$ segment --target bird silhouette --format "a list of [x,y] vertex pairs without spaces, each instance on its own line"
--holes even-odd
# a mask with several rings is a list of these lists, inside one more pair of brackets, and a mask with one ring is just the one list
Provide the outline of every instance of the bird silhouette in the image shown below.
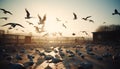
[[19,26],[23,28],[25,28],[23,26],[17,23],[8,23],[1,26],[3,26],[11,25],[12,26],[8,29],[16,28],[14,27]]
[[35,25],[31,22],[27,21],[26,22],[30,24],[28,25]]
[[9,18],[7,17],[0,17],[0,19],[8,20],[7,19]]
[[75,21],[77,19],[77,15],[73,12],[74,18]]
[[94,21],[90,19],[89,22],[95,23],[94,22]]
[[106,22],[103,22],[103,24],[106,24]]
[[81,18],[86,21],[87,19],[91,17],[92,16],[88,16],[85,18]]
[[46,16],[45,14],[43,18],[43,20],[39,15],[38,13],[39,23],[37,24],[45,24]]
[[81,32],[86,34],[87,35],[89,34],[85,31],[81,31]]
[[25,7],[26,15],[25,19],[29,19],[34,17],[31,17],[29,12]]
[[66,25],[62,24],[63,27],[66,28],[67,28]]
[[117,9],[116,10],[115,8],[114,13],[111,14],[114,15],[118,15],[116,14],[120,15],[120,11],[119,13]]
[[37,26],[33,26],[35,27],[35,30],[38,34],[40,31],[38,26]]
[[4,14],[6,14],[9,13],[7,14],[13,15],[11,12],[4,9],[0,8],[0,10],[2,10]]
[[62,21],[58,18],[56,18],[57,21]]
[[71,34],[74,36],[77,34],[73,33]]

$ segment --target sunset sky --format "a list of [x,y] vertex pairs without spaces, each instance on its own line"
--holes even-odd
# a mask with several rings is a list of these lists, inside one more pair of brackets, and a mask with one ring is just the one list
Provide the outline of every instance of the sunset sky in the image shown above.
[[[120,15],[115,15],[113,16],[112,14],[116,8],[120,13],[120,0],[0,0],[0,8],[3,8],[13,13],[13,15],[5,14],[0,9],[0,17],[7,17],[10,19],[6,20],[0,19],[0,26],[10,22],[17,23],[18,23],[24,26],[25,28],[16,27],[16,28],[9,31],[11,33],[15,33],[13,34],[20,33],[27,34],[31,32],[32,32],[32,34],[42,35],[42,33],[36,33],[34,27],[25,22],[28,21],[34,23],[35,26],[39,26],[38,25],[39,20],[37,16],[39,14],[42,18],[46,13],[47,20],[46,18],[45,25],[45,32],[43,33],[47,33],[62,32],[63,34],[63,36],[72,36],[73,31],[75,34],[76,32],[76,36],[87,36],[79,31],[87,31],[90,35],[91,37],[91,32],[95,32],[95,31],[99,26],[103,25],[109,25],[113,24],[117,25],[119,24],[120,26]],[[30,13],[34,18],[29,19],[25,19],[26,14],[25,9],[26,7]],[[81,19],[88,16],[92,16],[92,17],[88,19],[90,19],[94,20],[94,23],[87,21],[83,21],[85,20]],[[73,20],[73,12],[77,14],[78,19],[77,20]],[[0,30],[7,30],[9,26],[5,26],[7,27],[0,27]],[[62,21],[59,22],[55,19],[58,18]],[[61,25],[63,24],[66,25],[67,28],[65,28]],[[26,32],[22,32],[21,29],[25,31]],[[107,22],[104,24],[103,23],[103,22]],[[15,30],[15,29],[19,29],[20,30]]]

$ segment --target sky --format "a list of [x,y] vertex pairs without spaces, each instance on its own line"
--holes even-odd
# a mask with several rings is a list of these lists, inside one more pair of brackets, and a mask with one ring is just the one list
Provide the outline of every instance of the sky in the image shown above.
[[[75,37],[76,36],[80,36],[78,37],[85,36],[87,37],[88,35],[84,35],[86,34],[79,32],[82,31],[87,31],[89,34],[89,37],[93,36],[91,32],[95,32],[98,27],[102,25],[107,25],[115,24],[116,25],[120,24],[120,17],[119,15],[115,15],[113,16],[112,14],[116,8],[120,13],[120,0],[0,0],[0,8],[3,8],[13,13],[13,15],[5,14],[0,10],[0,17],[9,17],[9,19],[7,20],[0,19],[0,30],[5,30],[7,33],[8,31],[9,26],[1,27],[3,25],[10,22],[14,23],[18,23],[24,26],[26,28],[17,27],[14,29],[9,30],[9,33],[16,34],[28,34],[32,33],[32,35],[40,35],[40,36],[46,33],[62,32],[63,36],[73,36],[72,33],[76,33]],[[38,25],[39,20],[37,16],[39,14],[42,18],[45,14],[46,15],[45,28],[45,32],[41,33],[36,33],[35,28],[33,27],[35,26],[39,26]],[[29,19],[25,19],[26,14],[25,9],[26,7],[27,9],[34,18]],[[88,16],[93,16],[88,19],[94,20],[94,23],[81,19]],[[73,20],[73,11],[77,16],[78,18],[75,20]],[[25,21],[28,21],[34,23],[34,26],[31,25],[30,25]],[[63,24],[66,25],[67,28],[65,28],[61,25]],[[59,18],[61,21],[58,22],[56,19],[57,18]],[[104,24],[103,23],[103,22],[107,22]],[[23,30],[24,30],[24,32],[20,31]],[[19,30],[16,30],[17,29]]]

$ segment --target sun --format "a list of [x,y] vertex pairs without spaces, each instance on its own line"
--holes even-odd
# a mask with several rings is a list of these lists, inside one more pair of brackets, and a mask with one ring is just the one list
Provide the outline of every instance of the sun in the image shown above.
[[50,23],[46,23],[45,28],[46,31],[50,33],[59,32],[61,28],[60,26],[61,25],[54,22],[53,23],[49,22]]

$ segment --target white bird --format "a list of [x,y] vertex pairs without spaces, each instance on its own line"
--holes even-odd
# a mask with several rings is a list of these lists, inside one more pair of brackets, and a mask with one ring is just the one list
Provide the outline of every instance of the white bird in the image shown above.
[[39,15],[38,13],[39,23],[37,24],[45,24],[46,19],[46,15],[44,15],[43,20]]

